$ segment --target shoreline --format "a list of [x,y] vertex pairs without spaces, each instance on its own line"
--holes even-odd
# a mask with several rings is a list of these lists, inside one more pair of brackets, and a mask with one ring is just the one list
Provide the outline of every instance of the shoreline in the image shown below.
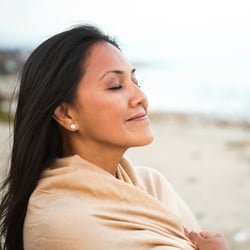
[[179,194],[191,208],[198,220],[203,230],[218,232],[223,233],[229,241],[232,249],[243,250],[249,249],[250,241],[250,213],[249,215],[250,199],[249,193],[250,187],[250,129],[249,124],[241,121],[231,121],[191,114],[177,114],[155,113],[150,115],[152,127],[156,138],[152,144],[144,147],[131,149],[127,154],[130,159],[137,165],[144,165],[155,168],[165,175]]
[[[150,99],[149,101],[149,116],[153,119],[159,119],[163,117],[167,117],[168,119],[181,120],[186,120],[195,119],[204,122],[214,123],[219,126],[237,126],[246,127],[248,130],[250,127],[250,115],[247,113],[245,117],[240,116],[236,114],[233,116],[229,116],[226,112],[223,114],[210,113],[206,113],[201,111],[200,112],[183,110],[179,111],[169,110],[167,108],[159,109],[154,109],[150,110]],[[5,99],[2,106],[6,110],[8,110],[9,102],[13,96],[13,92],[16,91],[17,84],[19,80],[19,74],[14,74],[12,75],[0,75],[0,100],[2,96]]]
[[[249,215],[250,199],[249,193],[250,187],[250,129],[249,124],[241,121],[228,121],[201,116],[203,115],[157,112],[151,113],[149,115],[155,136],[153,143],[147,146],[129,149],[126,154],[135,165],[145,165],[159,170],[169,181],[178,193],[191,208],[203,229],[223,233],[229,241],[232,249],[243,250],[249,249],[250,241],[250,213]],[[6,157],[9,151],[10,145],[8,141],[9,131],[8,123],[0,123],[0,157],[6,161]],[[0,164],[0,174],[4,172],[2,161]]]
[[220,117],[217,115],[212,115],[192,112],[185,112],[163,111],[152,111],[150,112],[149,113],[149,117],[151,121],[167,120],[170,121],[180,123],[198,123],[201,125],[209,124],[210,125],[221,127],[239,127],[245,129],[250,129],[250,116],[249,119],[245,118],[246,119],[234,117],[236,118],[228,117]]

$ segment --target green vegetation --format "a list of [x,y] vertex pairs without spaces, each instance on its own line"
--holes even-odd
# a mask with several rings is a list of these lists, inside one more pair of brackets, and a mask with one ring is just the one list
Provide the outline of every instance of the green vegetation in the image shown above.
[[9,122],[9,120],[12,122],[14,118],[14,116],[13,115],[9,115],[9,113],[4,111],[4,109],[3,111],[0,105],[0,122]]

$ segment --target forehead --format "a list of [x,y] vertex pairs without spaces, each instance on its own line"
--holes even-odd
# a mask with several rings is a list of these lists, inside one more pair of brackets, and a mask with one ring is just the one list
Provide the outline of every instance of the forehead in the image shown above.
[[86,63],[86,73],[88,73],[92,72],[99,75],[99,74],[103,74],[107,71],[112,70],[119,70],[123,71],[132,69],[132,67],[121,52],[121,51],[111,44],[106,42],[98,42],[92,46],[89,52],[89,54]]

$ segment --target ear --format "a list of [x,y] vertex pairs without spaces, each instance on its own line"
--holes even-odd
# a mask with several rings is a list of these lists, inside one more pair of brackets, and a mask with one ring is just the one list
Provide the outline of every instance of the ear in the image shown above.
[[53,117],[57,123],[67,130],[74,131],[78,130],[77,129],[77,125],[74,121],[74,120],[70,111],[71,110],[67,103],[62,103],[56,108],[54,112]]

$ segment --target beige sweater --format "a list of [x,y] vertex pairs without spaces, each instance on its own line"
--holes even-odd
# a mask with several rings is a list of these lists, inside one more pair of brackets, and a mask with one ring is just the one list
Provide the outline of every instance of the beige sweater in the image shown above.
[[155,170],[143,167],[134,167],[127,159],[123,158],[117,170],[117,178],[100,168],[76,155],[65,158],[57,159],[51,168],[45,171],[30,199],[24,225],[24,250],[48,249],[55,250],[95,250],[99,249],[106,250],[128,249],[132,250],[161,249],[196,249],[184,235],[184,226],[195,231],[199,231],[199,227],[189,209],[179,197],[164,177]]

